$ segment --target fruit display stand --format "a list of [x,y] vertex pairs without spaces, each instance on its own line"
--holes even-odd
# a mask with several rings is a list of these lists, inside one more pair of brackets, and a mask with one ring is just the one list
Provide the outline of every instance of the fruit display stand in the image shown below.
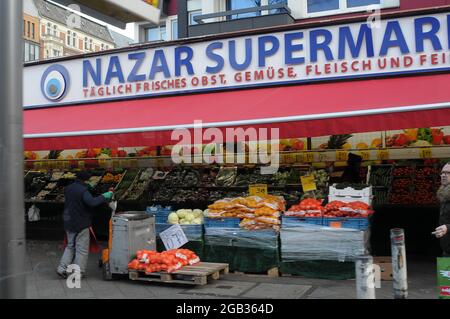
[[[429,161],[419,161],[403,161],[396,164],[371,167],[369,171],[369,180],[377,181],[374,193],[374,208],[376,212],[373,217],[372,224],[371,246],[375,255],[383,256],[390,255],[389,229],[399,227],[405,230],[406,245],[410,254],[429,256],[436,256],[441,254],[438,241],[428,234],[438,225],[439,215],[439,205],[435,195],[440,183],[440,164],[435,162],[423,165]],[[381,167],[384,171],[382,181],[373,176]],[[380,189],[389,190],[381,195],[376,191]]]

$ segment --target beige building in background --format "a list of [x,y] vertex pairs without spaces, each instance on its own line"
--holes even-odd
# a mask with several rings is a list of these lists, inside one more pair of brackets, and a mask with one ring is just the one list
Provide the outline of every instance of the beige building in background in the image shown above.
[[[44,0],[24,0],[24,6],[35,7],[37,14],[36,18],[30,17],[30,20],[26,20],[24,15],[25,26],[28,26],[28,21],[39,27],[34,30],[35,37],[34,41],[40,46],[38,59],[46,59],[100,51],[116,48],[116,44],[108,28],[78,15],[55,4]],[[27,60],[32,62],[32,59]]]

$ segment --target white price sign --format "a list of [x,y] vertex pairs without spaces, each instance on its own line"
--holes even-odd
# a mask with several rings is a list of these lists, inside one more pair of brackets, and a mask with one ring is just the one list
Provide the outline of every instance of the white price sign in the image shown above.
[[160,237],[163,242],[165,247],[166,247],[166,250],[176,249],[182,246],[188,242],[188,240],[183,230],[180,225],[177,224],[172,226],[166,230],[160,233]]

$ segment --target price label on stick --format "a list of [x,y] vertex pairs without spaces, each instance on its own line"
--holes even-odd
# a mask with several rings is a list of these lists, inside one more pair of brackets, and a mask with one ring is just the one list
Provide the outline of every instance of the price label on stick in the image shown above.
[[188,242],[188,240],[183,230],[180,225],[177,224],[172,226],[166,230],[160,233],[160,237],[166,249],[167,250],[176,249],[184,245]]
[[301,182],[303,189],[304,192],[307,192],[317,190],[317,186],[315,182],[314,176],[310,175],[308,176],[301,176]]
[[268,184],[255,184],[249,186],[249,192],[250,196],[263,196],[268,194],[267,185]]

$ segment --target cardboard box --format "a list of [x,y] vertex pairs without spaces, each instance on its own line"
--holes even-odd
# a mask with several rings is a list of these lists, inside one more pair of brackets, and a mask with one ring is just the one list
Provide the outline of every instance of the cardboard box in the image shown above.
[[392,269],[392,258],[389,256],[384,256],[380,257],[373,257],[373,261],[375,265],[376,264],[380,266],[381,276],[381,280],[384,281],[391,281],[393,280]]

